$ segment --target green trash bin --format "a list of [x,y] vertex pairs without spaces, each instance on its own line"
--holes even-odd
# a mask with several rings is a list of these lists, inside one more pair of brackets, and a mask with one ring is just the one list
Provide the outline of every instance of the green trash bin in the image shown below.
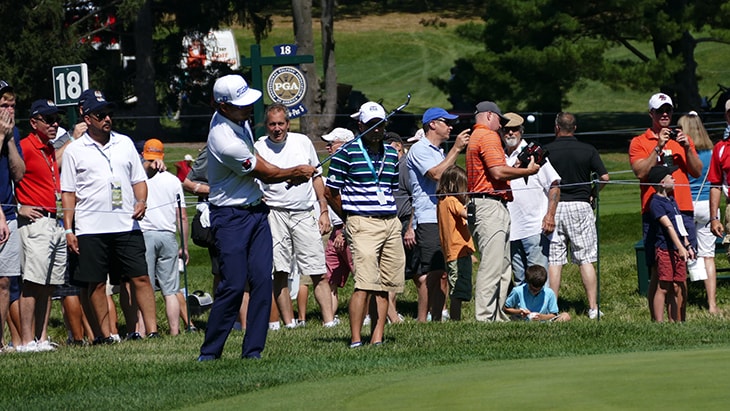
[[645,296],[647,295],[649,283],[649,268],[646,263],[646,257],[644,244],[643,240],[639,240],[635,245],[637,272],[638,290],[640,295]]

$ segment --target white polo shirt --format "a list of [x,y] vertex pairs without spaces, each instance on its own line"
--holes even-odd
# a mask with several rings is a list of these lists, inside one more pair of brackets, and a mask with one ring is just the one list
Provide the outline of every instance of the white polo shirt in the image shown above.
[[[511,218],[510,241],[519,240],[542,233],[542,220],[547,212],[548,202],[547,195],[553,182],[560,182],[561,178],[548,160],[537,173],[528,177],[527,182],[522,177],[510,180],[510,186],[513,191],[513,201],[507,203]],[[516,162],[519,153],[528,143],[523,139],[519,147],[514,150],[512,154],[506,157],[507,166],[513,166]]]
[[177,228],[176,223],[178,215],[177,195],[180,195],[181,205],[184,213],[186,206],[181,182],[177,177],[169,172],[159,172],[151,178],[147,180],[148,191],[147,208],[144,219],[140,221],[140,226],[143,232],[150,231],[163,231],[176,232]]
[[208,180],[210,189],[209,200],[211,204],[219,206],[241,206],[250,204],[260,199],[263,194],[257,182],[249,173],[254,170],[256,163],[253,135],[247,121],[243,126],[232,122],[216,111],[211,120],[208,141]]
[[[302,134],[289,132],[283,142],[276,143],[267,137],[260,138],[255,144],[256,152],[268,162],[281,168],[288,168],[303,164],[317,166],[319,161],[316,151],[309,137]],[[264,193],[264,197],[268,206],[292,210],[310,210],[316,201],[316,196],[311,179],[305,183],[286,189],[287,183],[285,182],[270,184],[259,182]],[[317,175],[321,175],[321,167],[317,171]]]
[[[74,192],[76,197],[75,218],[75,231],[77,235],[127,232],[140,229],[138,221],[132,218],[135,202],[132,185],[146,181],[146,176],[139,156],[131,139],[124,135],[112,132],[109,141],[103,147],[97,143],[87,134],[69,144],[63,154],[63,165],[61,171],[61,191],[66,192]],[[113,207],[112,200],[113,185],[121,186],[122,200],[121,207]]]

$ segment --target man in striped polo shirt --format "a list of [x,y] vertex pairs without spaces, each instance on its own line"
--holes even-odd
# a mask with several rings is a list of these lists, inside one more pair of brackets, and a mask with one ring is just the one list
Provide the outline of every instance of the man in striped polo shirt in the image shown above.
[[373,327],[370,342],[374,345],[382,344],[388,306],[388,291],[403,292],[405,260],[401,236],[401,223],[396,217],[396,205],[393,192],[398,186],[398,158],[396,150],[383,142],[384,137],[386,113],[382,106],[374,102],[367,102],[351,117],[356,119],[361,133],[381,122],[378,126],[336,154],[330,164],[326,195],[330,206],[345,223],[345,235],[351,247],[355,284],[349,307],[351,335],[351,349],[362,346],[361,334],[368,294],[375,298],[377,310],[371,314]]

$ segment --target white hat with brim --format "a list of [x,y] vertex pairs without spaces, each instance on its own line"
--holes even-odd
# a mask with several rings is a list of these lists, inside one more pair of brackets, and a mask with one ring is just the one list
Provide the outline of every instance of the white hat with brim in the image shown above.
[[258,90],[250,88],[244,79],[238,75],[226,75],[216,80],[213,88],[214,100],[218,103],[224,103],[239,106],[247,106],[253,104],[262,97],[262,92]]
[[321,138],[325,141],[329,142],[333,142],[337,141],[346,142],[350,141],[354,139],[354,133],[346,128],[339,127],[334,129],[329,133],[322,135]]
[[367,123],[374,119],[384,119],[386,115],[384,108],[379,104],[375,102],[368,102],[363,104],[360,108],[358,112],[352,114],[350,117],[358,120],[362,123]]

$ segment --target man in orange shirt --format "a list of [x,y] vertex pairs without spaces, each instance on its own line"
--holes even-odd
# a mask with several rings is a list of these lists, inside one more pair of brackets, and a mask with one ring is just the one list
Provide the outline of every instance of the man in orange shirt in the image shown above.
[[[688,174],[694,177],[699,177],[702,170],[702,163],[698,156],[691,137],[683,133],[681,129],[670,129],[673,111],[673,104],[671,98],[663,93],[656,93],[649,99],[649,113],[653,125],[643,134],[632,139],[629,150],[629,158],[632,169],[637,178],[644,183],[651,168],[657,165],[675,165],[679,167],[672,175],[675,180],[674,196],[680,211],[692,245],[696,248],[696,239],[693,215],[693,201],[689,187]],[[653,244],[653,239],[646,239],[649,225],[648,206],[649,200],[656,191],[649,184],[641,184],[641,194],[643,233],[644,244]],[[653,250],[649,247],[645,247],[647,263],[650,267],[651,278],[647,295],[653,320],[652,302],[657,286],[656,269]]]
[[509,241],[510,218],[506,203],[512,200],[509,180],[536,174],[540,167],[532,157],[526,168],[511,167],[506,164],[501,138],[497,131],[509,120],[502,116],[500,109],[493,101],[483,101],[476,106],[475,123],[467,148],[466,161],[468,180],[468,190],[471,194],[475,208],[475,218],[472,230],[481,258],[476,280],[475,297],[475,316],[478,321],[504,321],[508,318],[501,309],[506,301],[509,286],[512,276],[511,271]]

